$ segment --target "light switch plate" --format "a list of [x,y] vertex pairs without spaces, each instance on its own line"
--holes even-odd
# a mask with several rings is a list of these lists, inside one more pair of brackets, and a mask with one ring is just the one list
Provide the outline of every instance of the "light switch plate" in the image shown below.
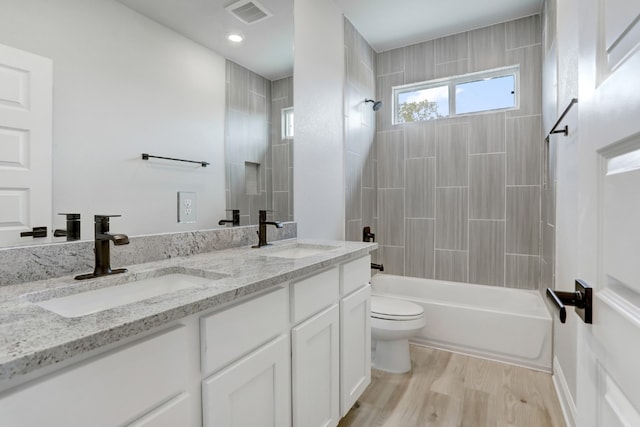
[[196,192],[178,192],[178,212],[177,217],[178,223],[196,223],[196,214],[197,210],[196,201]]

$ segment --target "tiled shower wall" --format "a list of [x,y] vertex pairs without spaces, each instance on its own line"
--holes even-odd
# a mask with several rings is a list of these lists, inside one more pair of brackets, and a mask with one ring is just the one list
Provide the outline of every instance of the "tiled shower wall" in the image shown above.
[[[273,210],[273,219],[280,221],[293,221],[293,155],[293,140],[281,139],[281,109],[293,106],[293,78],[287,77],[273,82],[231,61],[226,61],[226,113],[225,136],[226,196],[227,209],[240,209],[241,225],[258,224],[258,211],[262,209]],[[231,219],[231,213],[226,216]]]
[[[543,143],[541,128],[541,40],[540,15],[529,17],[376,54],[376,96],[386,104],[378,114],[375,140],[376,162],[370,162],[362,177],[374,172],[377,177],[377,203],[378,221],[374,230],[381,246],[380,260],[388,273],[517,288],[538,289],[540,274],[541,211],[541,159]],[[481,114],[409,124],[391,125],[391,87],[400,85],[496,68],[520,63],[520,107],[516,110]],[[375,213],[363,192],[363,206]]]
[[362,241],[362,227],[369,226],[375,231],[377,224],[377,198],[375,166],[376,162],[374,146],[375,128],[375,113],[372,109],[372,103],[364,103],[364,99],[373,99],[375,95],[375,53],[371,47],[347,19],[344,20],[346,81],[345,88],[345,162],[346,178],[345,182],[346,206],[346,240]]
[[226,98],[225,143],[226,189],[226,209],[240,209],[241,225],[258,224],[258,211],[262,209],[271,209],[272,203],[270,123],[271,113],[271,82],[263,77],[227,59],[226,64]]
[[289,77],[271,82],[271,115],[272,167],[273,209],[273,219],[280,221],[293,221],[293,139],[283,139],[282,134],[282,109],[293,107],[293,77]]

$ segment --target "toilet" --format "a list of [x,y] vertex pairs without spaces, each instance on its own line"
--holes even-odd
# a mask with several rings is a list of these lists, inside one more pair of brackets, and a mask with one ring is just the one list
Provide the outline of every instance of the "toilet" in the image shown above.
[[405,373],[411,369],[411,364],[408,339],[417,334],[426,324],[426,320],[423,307],[411,302],[395,298],[372,295],[371,300],[371,325],[372,341],[375,345],[375,349],[372,353],[372,366],[380,370],[392,373]]

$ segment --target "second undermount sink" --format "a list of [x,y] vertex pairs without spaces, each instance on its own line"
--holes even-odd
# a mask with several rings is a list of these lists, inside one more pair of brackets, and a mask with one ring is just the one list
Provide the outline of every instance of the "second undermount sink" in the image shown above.
[[296,259],[303,258],[319,254],[329,250],[336,249],[336,246],[313,245],[307,244],[297,244],[293,246],[288,246],[281,248],[267,250],[267,251],[261,255],[281,258]]
[[36,302],[34,304],[67,318],[73,318],[87,315],[171,293],[188,289],[205,286],[211,283],[211,279],[179,273],[174,273],[107,287],[77,293]]

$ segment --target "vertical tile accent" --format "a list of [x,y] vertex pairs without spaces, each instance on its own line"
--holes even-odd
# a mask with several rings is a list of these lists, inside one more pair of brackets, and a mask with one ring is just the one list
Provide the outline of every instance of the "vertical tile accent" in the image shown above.
[[505,221],[469,221],[469,282],[479,284],[499,286],[504,286],[504,265],[505,253],[504,249]]
[[378,182],[379,188],[400,188],[404,186],[404,136],[401,129],[396,131],[378,132],[376,136],[378,159]]
[[468,199],[467,188],[436,188],[436,249],[467,250],[468,209]]
[[507,254],[505,257],[505,267],[506,275],[505,280],[506,286],[511,288],[528,289],[533,290],[538,289],[538,282],[540,274],[540,261],[538,256],[531,256],[513,255]]
[[467,268],[468,260],[468,255],[466,251],[457,251],[435,250],[435,278],[439,280],[462,282],[467,282],[468,280]]
[[[363,226],[371,226],[373,231],[377,232],[373,226],[374,218],[377,218],[377,193],[376,189],[372,188],[362,188],[362,222]],[[358,240],[358,242],[361,238],[361,234]]]
[[405,83],[412,83],[430,80],[435,78],[435,43],[431,41],[415,44],[404,48],[405,53],[404,57],[405,65],[404,63],[405,79]]
[[431,219],[416,219],[406,218],[405,263],[405,274],[412,277],[434,278],[434,260],[435,252],[434,247],[435,225],[435,220]]
[[466,186],[468,181],[468,125],[463,124],[436,126],[436,151],[437,173],[436,182],[438,187],[453,186]]
[[469,150],[470,154],[489,153],[505,152],[505,113],[490,113],[486,114],[478,115],[467,117],[470,124],[470,133]]
[[435,40],[435,60],[436,64],[440,64],[452,61],[468,58],[468,33],[460,33],[457,34],[441,38]]
[[435,131],[436,125],[434,120],[429,121],[419,122],[404,124],[403,126],[405,138],[406,154],[407,158],[412,158],[435,157]]
[[289,189],[288,175],[289,169],[288,167],[289,163],[289,146],[281,144],[272,146],[273,168],[273,191],[288,191]]
[[506,41],[507,39],[506,49],[512,49],[519,48],[541,43],[541,18],[539,14],[527,17],[511,21],[510,21],[505,24],[506,28]]
[[406,214],[407,218],[434,218],[435,192],[435,159],[431,158],[423,158],[419,159],[406,159]]
[[353,220],[362,218],[362,191],[361,176],[362,164],[361,157],[357,154],[348,151],[346,154],[346,220]]
[[505,155],[501,153],[497,154],[475,155],[469,157],[469,215],[470,219],[505,219]]
[[404,266],[404,261],[405,251],[404,247],[386,246],[381,246],[381,253],[378,262],[382,262],[385,269],[385,273],[390,274],[401,275],[405,275]]
[[392,93],[392,87],[404,84],[404,72],[397,72],[399,73],[390,74],[377,77],[376,90],[376,99],[381,100],[384,104],[382,109],[376,116],[376,127],[378,131],[387,130],[393,130],[392,120],[391,116],[390,109],[393,104]]
[[362,222],[359,218],[355,220],[348,220],[346,224],[347,224],[346,229],[346,237],[345,237],[347,241],[360,241],[362,238]]
[[506,252],[510,254],[515,254],[538,255],[539,251],[540,207],[540,188],[536,186],[529,187],[506,187],[506,228],[507,232],[506,243]]
[[404,71],[405,48],[400,48],[378,53],[376,56],[376,60],[377,76],[383,76],[385,75]]
[[379,241],[381,245],[400,246],[404,246],[404,220],[405,216],[404,209],[404,189],[379,189],[378,194],[379,208],[378,206],[379,218]]
[[520,108],[506,113],[508,117],[520,116],[541,115],[541,110],[542,82],[541,75],[542,66],[541,45],[536,45],[507,51],[507,64],[520,64],[520,82],[519,86],[520,92]]
[[469,72],[469,63],[468,59],[462,59],[460,60],[452,61],[439,64],[436,64],[436,78],[440,78],[460,75],[465,74]]
[[541,120],[540,116],[532,116],[528,117],[508,118],[506,122],[507,175],[507,185],[540,185],[541,165],[541,158],[543,143],[541,132]]
[[468,32],[469,54],[469,71],[480,71],[504,66],[506,61],[505,48],[506,44],[505,37],[505,24],[499,24]]

